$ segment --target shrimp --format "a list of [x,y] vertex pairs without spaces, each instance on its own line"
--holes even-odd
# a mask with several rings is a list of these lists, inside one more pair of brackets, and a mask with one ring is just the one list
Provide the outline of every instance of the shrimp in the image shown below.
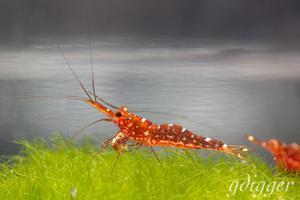
[[[91,56],[91,47],[90,50],[90,57],[92,77],[92,92],[87,90],[71,66],[68,60],[60,46],[57,46],[66,64],[84,92],[87,97],[69,96],[62,97],[65,99],[77,100],[82,101],[88,104],[92,107],[96,109],[101,113],[105,115],[105,118],[96,120],[79,130],[75,135],[81,132],[85,129],[99,122],[104,121],[112,122],[119,127],[119,131],[111,138],[103,142],[101,146],[102,150],[109,146],[118,152],[118,159],[121,152],[128,151],[128,146],[139,148],[142,146],[150,147],[155,154],[153,147],[174,147],[182,149],[203,149],[214,150],[235,156],[244,159],[243,155],[249,150],[244,146],[228,145],[219,140],[201,136],[196,134],[193,132],[184,128],[180,125],[167,123],[163,124],[156,124],[149,120],[129,111],[127,107],[124,106],[118,107],[112,104],[100,97],[96,95],[93,64]],[[58,98],[51,96],[43,96],[42,98]]]
[[271,139],[266,141],[262,141],[258,139],[253,136],[250,135],[246,137],[249,141],[262,147],[272,154],[274,157],[278,166],[291,172],[300,172],[300,145],[295,143],[287,144],[276,139]]
[[198,135],[189,130],[188,130],[177,124],[156,124],[145,118],[131,112],[125,106],[117,107],[96,95],[94,83],[94,77],[92,80],[93,88],[93,92],[88,91],[84,86],[64,56],[66,62],[74,76],[87,96],[87,98],[79,97],[72,97],[78,100],[83,101],[99,111],[106,116],[106,118],[98,120],[83,128],[86,128],[100,121],[108,121],[114,123],[119,127],[119,131],[111,138],[103,143],[101,149],[103,149],[110,145],[111,145],[113,149],[120,153],[128,150],[128,143],[131,142],[138,148],[142,146],[154,147],[156,146],[175,147],[183,149],[202,149],[215,150],[236,156],[243,159],[243,154],[249,150],[244,146],[228,145],[221,141]]

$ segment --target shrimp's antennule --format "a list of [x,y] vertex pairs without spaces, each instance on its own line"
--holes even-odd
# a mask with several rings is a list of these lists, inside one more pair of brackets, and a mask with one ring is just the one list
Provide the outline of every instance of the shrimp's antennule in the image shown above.
[[260,146],[263,146],[264,142],[251,135],[246,135],[247,139],[251,142]]
[[[118,109],[120,108],[112,104],[100,97],[96,95],[94,96],[96,96],[96,100],[98,100],[110,107],[113,108]],[[90,91],[87,91],[91,94],[94,94]]]

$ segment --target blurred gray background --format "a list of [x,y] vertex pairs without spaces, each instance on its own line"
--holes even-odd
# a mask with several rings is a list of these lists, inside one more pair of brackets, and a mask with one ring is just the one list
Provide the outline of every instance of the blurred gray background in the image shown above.
[[[87,87],[91,88],[89,42],[91,46],[95,70],[96,90],[98,95],[117,105],[126,105],[132,110],[160,111],[174,115],[162,115],[145,113],[141,114],[156,123],[168,122],[179,123],[198,134],[223,140],[227,143],[252,145],[245,141],[244,134],[250,133],[263,139],[276,138],[289,142],[299,142],[300,118],[300,59],[299,55],[300,17],[300,1],[276,0],[189,0],[185,1],[173,0],[160,1],[132,0],[87,0],[0,0],[0,154],[15,154],[19,147],[12,142],[17,139],[32,138],[38,136],[47,137],[58,131],[70,135],[93,120],[104,116],[84,103],[64,100],[35,100],[19,101],[15,99],[32,96],[53,95],[85,95],[68,69],[56,45],[61,47],[77,74]],[[117,133],[117,128],[111,124],[103,123],[94,126],[84,132],[100,141]],[[270,157],[265,152],[259,151],[266,159]]]

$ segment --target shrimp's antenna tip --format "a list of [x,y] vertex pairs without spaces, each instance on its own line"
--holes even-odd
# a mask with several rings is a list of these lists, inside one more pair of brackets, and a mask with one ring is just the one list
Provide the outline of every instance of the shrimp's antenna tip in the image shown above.
[[58,50],[61,54],[66,64],[72,73],[76,80],[77,80],[81,87],[84,91],[90,100],[92,101],[92,99],[88,92],[87,91],[83,84],[80,80],[78,76],[77,76],[75,72],[71,66],[71,65],[64,52],[58,43],[56,41],[56,46]]

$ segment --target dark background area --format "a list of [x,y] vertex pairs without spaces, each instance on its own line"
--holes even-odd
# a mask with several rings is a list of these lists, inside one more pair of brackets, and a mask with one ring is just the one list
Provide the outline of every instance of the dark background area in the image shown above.
[[289,41],[293,44],[299,41],[300,31],[300,1],[296,0],[184,0],[167,0],[163,1],[157,0],[89,0],[87,1],[78,0],[0,0],[0,34],[2,42],[11,43],[26,43],[32,36],[39,35],[56,33],[65,34],[79,34],[86,33],[88,22],[91,26],[92,34],[140,34],[164,36],[177,36],[184,37],[188,36],[197,37],[211,37],[251,39],[253,38],[270,39],[279,42],[285,43]]

